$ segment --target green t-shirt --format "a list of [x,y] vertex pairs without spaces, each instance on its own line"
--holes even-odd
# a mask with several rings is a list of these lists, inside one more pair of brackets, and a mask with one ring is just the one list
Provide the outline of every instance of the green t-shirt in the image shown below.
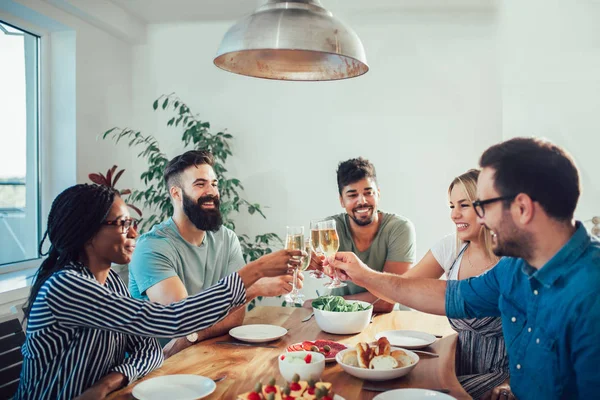
[[165,279],[175,276],[179,277],[183,283],[189,295],[194,295],[216,284],[222,278],[238,270],[245,265],[239,240],[234,232],[226,227],[222,227],[216,232],[206,232],[201,246],[194,246],[182,238],[173,220],[170,218],[166,221],[157,225],[149,232],[143,235],[138,239],[135,251],[129,266],[129,287],[132,297],[139,299],[148,300],[146,290]]
[[[411,221],[404,217],[394,214],[379,212],[380,223],[379,228],[371,245],[366,251],[360,252],[356,249],[351,233],[348,214],[344,213],[333,216],[327,219],[334,219],[340,242],[339,251],[346,251],[355,253],[361,260],[373,270],[382,271],[386,261],[414,263],[416,258],[416,236],[414,227]],[[332,290],[332,295],[351,295],[366,292],[366,289],[351,282],[346,282],[348,286]]]

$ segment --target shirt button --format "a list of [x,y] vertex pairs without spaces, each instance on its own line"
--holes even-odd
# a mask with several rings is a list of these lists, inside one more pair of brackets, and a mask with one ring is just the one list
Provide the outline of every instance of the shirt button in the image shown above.
[[536,340],[536,344],[539,344],[540,343],[540,339],[538,337]]
[[533,292],[535,296],[536,294],[536,297],[539,293],[538,290],[534,290]]
[[530,326],[528,329],[529,334],[531,332],[532,330],[532,329]]
[[517,364],[516,367],[517,369],[521,369],[521,365],[519,364]]
[[512,317],[511,320],[513,323],[516,322],[516,317]]

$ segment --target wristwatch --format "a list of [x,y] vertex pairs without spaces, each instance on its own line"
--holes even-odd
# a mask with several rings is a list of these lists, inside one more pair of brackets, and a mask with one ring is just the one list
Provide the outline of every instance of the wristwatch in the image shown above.
[[191,343],[195,343],[198,339],[198,334],[195,332],[186,336],[186,339]]

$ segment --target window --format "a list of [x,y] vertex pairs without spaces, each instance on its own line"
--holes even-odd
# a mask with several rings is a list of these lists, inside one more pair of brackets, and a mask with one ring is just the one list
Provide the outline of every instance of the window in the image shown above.
[[39,37],[0,20],[0,86],[2,94],[0,98],[0,267],[8,264],[21,262],[38,258],[38,245],[40,240],[39,181],[39,154],[38,150],[39,132]]

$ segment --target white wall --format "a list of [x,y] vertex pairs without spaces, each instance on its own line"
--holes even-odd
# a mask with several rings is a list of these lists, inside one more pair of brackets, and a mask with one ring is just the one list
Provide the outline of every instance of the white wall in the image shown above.
[[504,69],[502,91],[504,138],[516,136],[544,136],[569,150],[580,168],[583,193],[576,212],[577,219],[586,220],[600,213],[600,121],[598,114],[600,107],[600,1],[565,1],[551,2],[539,0],[530,0],[526,2],[504,2],[502,13],[502,45]]
[[477,164],[478,157],[487,146],[501,140],[501,102],[496,44],[496,15],[492,11],[475,13],[431,13],[425,12],[371,13],[366,16],[347,15],[345,19],[363,40],[371,70],[363,77],[340,82],[304,83],[260,80],[226,73],[213,66],[212,60],[222,37],[233,22],[149,25],[147,44],[134,48],[133,71],[134,126],[148,133],[155,134],[170,157],[181,152],[178,130],[164,128],[170,114],[152,112],[151,104],[160,94],[175,92],[216,129],[227,129],[236,137],[230,166],[231,175],[242,179],[248,199],[268,206],[266,220],[241,214],[237,231],[253,234],[272,231],[285,236],[285,225],[308,225],[310,219],[342,212],[338,199],[335,171],[339,161],[358,156],[368,157],[376,166],[382,193],[382,209],[408,216],[416,225],[420,258],[436,240],[452,230],[448,215],[446,191],[452,178]]
[[134,95],[135,127],[155,134],[172,157],[179,152],[179,131],[163,127],[170,115],[151,111],[151,102],[161,94],[175,92],[216,129],[227,128],[236,138],[230,172],[243,180],[248,198],[270,206],[267,220],[243,218],[240,226],[251,232],[275,231],[284,234],[286,224],[308,224],[309,219],[340,212],[335,176],[338,161],[361,155],[372,159],[378,170],[384,209],[406,215],[417,224],[422,254],[430,243],[448,230],[445,192],[451,178],[476,164],[477,157],[485,147],[501,138],[501,102],[496,67],[494,15],[474,14],[469,16],[416,14],[387,16],[382,14],[366,21],[357,19],[349,21],[365,43],[371,71],[359,79],[322,83],[305,83],[259,80],[226,73],[213,66],[212,59],[220,40],[232,22],[149,26],[148,44],[134,49]]

